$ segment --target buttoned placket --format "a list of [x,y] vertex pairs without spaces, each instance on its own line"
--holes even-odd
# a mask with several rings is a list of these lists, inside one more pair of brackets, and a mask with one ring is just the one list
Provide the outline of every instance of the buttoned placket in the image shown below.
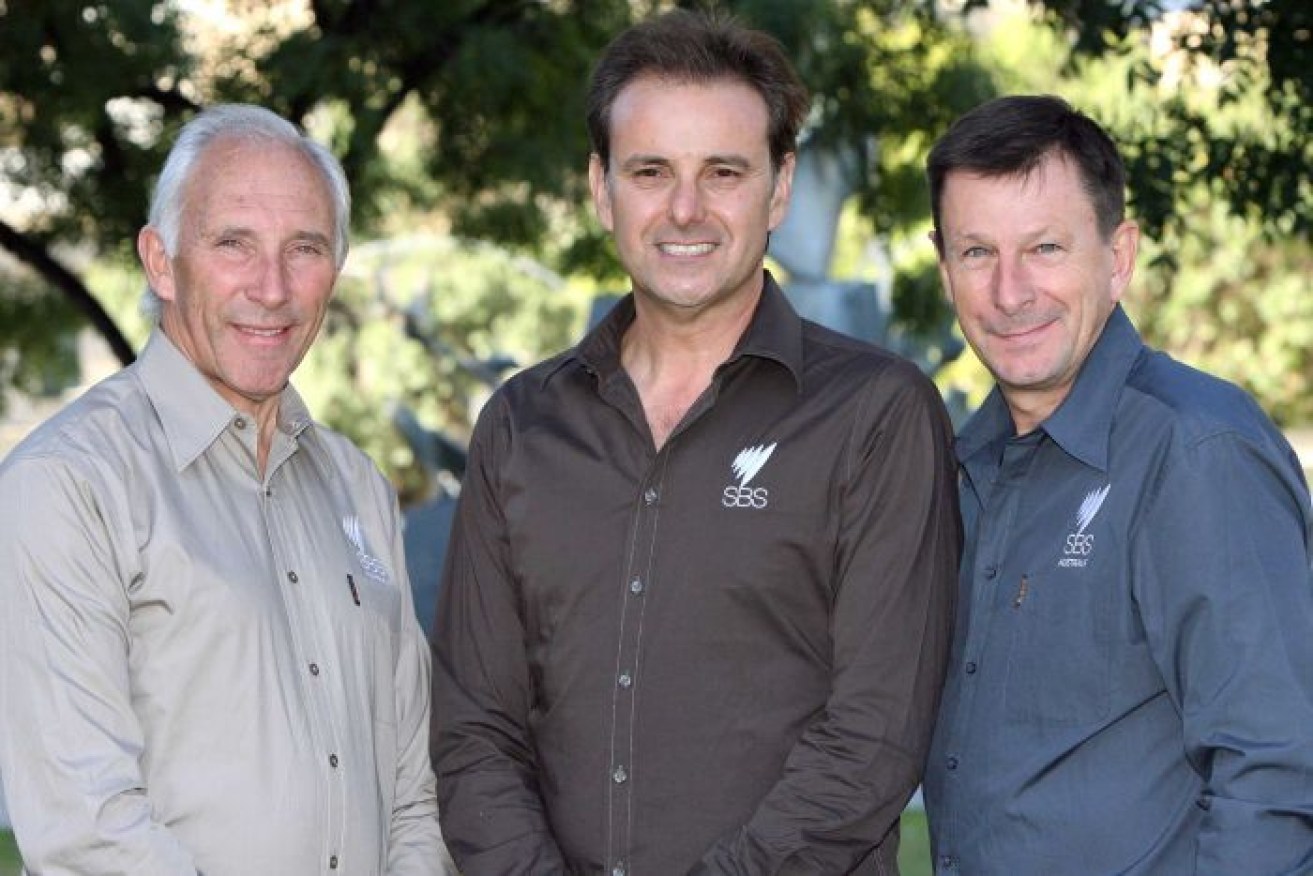
[[[304,577],[310,569],[302,567],[294,553],[295,541],[284,532],[278,505],[292,488],[285,464],[297,451],[294,440],[285,443],[275,440],[260,493],[265,529],[275,568],[282,571],[280,589],[297,664],[305,669],[298,675],[305,701],[310,707],[311,719],[308,723],[312,745],[321,752],[324,772],[322,783],[325,789],[328,815],[322,855],[326,873],[341,873],[346,809],[344,768],[339,755],[331,699],[324,674],[333,669],[324,662],[325,651],[315,619],[317,613],[311,601],[323,592]],[[293,497],[287,501],[305,501],[307,497]]]
[[935,865],[938,876],[950,876],[959,872],[959,859],[953,844],[957,836],[952,828],[959,820],[957,793],[954,786],[962,771],[972,767],[965,754],[974,716],[974,702],[983,679],[985,657],[1000,598],[1014,599],[1012,589],[1006,586],[1002,572],[1027,474],[1042,439],[1037,434],[1005,442],[999,468],[993,470],[985,489],[971,488],[978,506],[978,532],[971,561],[972,574],[970,594],[973,623],[963,649],[962,678],[958,680],[959,701],[948,745],[942,756],[948,800],[942,843]]
[[633,815],[633,787],[636,776],[634,739],[636,702],[639,694],[639,666],[644,618],[651,585],[664,475],[673,441],[669,441],[656,456],[638,487],[633,504],[633,529],[622,587],[620,629],[614,683],[608,791],[608,849],[607,872],[614,876],[627,874]]

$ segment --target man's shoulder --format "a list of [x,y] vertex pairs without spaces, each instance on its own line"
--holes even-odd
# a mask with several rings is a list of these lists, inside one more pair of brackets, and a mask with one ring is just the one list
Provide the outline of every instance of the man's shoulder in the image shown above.
[[152,428],[153,418],[149,416],[149,400],[130,366],[94,385],[60,409],[21,440],[4,459],[5,466],[41,459],[71,463],[113,458],[121,439],[141,440],[144,432]]
[[1166,353],[1146,347],[1127,379],[1127,387],[1141,404],[1143,415],[1158,417],[1188,439],[1196,439],[1223,432],[1236,432],[1256,438],[1268,438],[1274,431],[1274,426],[1251,395],[1234,383],[1176,360]]
[[569,348],[524,369],[509,377],[493,394],[492,399],[514,408],[544,404],[551,404],[550,398],[562,385],[570,382],[578,373],[586,370],[577,348]]
[[895,352],[863,340],[852,337],[808,320],[803,320],[803,339],[804,383],[809,379],[846,382],[854,386],[876,380],[882,384],[933,389],[933,382],[913,361]]

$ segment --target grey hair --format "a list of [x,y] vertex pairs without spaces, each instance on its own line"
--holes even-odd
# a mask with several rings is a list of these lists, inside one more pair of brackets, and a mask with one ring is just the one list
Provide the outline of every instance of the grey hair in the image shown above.
[[[148,213],[148,224],[158,232],[170,259],[176,256],[179,240],[184,191],[199,158],[217,140],[230,138],[249,141],[263,141],[283,144],[297,149],[318,169],[329,189],[334,209],[334,252],[337,269],[341,270],[348,253],[351,198],[345,172],[337,159],[326,147],[301,133],[292,123],[263,107],[247,104],[218,104],[205,109],[184,125],[170,150],[155,186]],[[139,309],[150,319],[158,321],[162,303],[154,289],[147,286]]]

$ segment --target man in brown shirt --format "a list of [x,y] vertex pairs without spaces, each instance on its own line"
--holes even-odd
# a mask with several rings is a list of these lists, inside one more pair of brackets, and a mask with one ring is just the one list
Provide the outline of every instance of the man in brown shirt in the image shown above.
[[448,559],[435,636],[434,748],[444,833],[464,874],[896,873],[897,820],[921,773],[946,660],[959,546],[950,428],[935,388],[912,364],[799,319],[763,266],[767,238],[787,209],[806,93],[774,40],[734,24],[679,11],[634,27],[610,45],[594,74],[589,98],[590,178],[595,205],[631,277],[633,291],[579,346],[514,378],[489,402],[478,423]]

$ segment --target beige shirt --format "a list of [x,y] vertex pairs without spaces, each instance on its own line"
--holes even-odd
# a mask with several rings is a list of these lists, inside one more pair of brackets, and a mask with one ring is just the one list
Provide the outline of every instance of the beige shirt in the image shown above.
[[444,872],[432,774],[427,756],[429,656],[411,605],[395,497],[373,464],[343,437],[313,423],[295,390],[285,391],[265,477],[257,474],[255,424],[224,402],[158,330],[137,363],[98,385],[30,436],[0,466],[0,772],[26,867],[38,873],[116,874],[415,874]]

